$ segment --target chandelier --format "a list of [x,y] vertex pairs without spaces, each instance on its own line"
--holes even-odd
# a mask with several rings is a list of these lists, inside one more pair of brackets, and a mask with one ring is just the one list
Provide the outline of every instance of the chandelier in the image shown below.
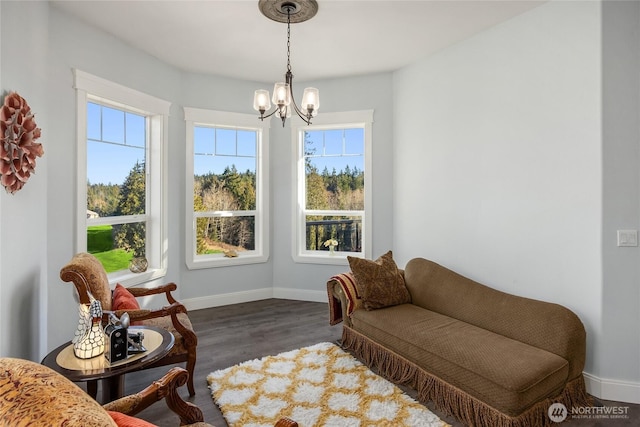
[[[287,23],[287,70],[285,74],[285,82],[278,82],[274,84],[273,96],[270,103],[269,91],[260,89],[255,91],[254,98],[254,109],[260,113],[260,121],[277,113],[281,119],[284,128],[286,119],[291,116],[292,108],[307,125],[311,124],[311,119],[316,116],[319,106],[319,93],[318,89],[310,87],[304,89],[301,106],[303,108],[299,108],[294,99],[292,86],[293,78],[290,61],[290,24],[301,22],[311,19],[317,13],[318,7],[316,0],[259,0],[259,10],[267,17],[275,21]],[[271,101],[274,105],[274,110],[265,115],[267,111],[271,109]]]

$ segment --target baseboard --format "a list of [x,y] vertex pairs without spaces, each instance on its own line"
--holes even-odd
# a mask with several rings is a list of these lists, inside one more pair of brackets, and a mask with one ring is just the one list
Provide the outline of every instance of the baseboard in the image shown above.
[[317,302],[327,302],[327,292],[303,290],[288,288],[262,288],[253,290],[229,293],[188,299],[182,299],[181,301],[188,310],[195,310],[221,306],[261,300],[272,298]]
[[181,299],[181,301],[188,310],[195,310],[221,306],[241,303],[273,298],[273,288],[262,288],[259,289],[222,294],[186,299]]
[[591,374],[585,372],[584,375],[587,391],[590,394],[600,399],[621,402],[636,404],[640,404],[640,383],[599,378]]
[[274,298],[316,302],[321,302],[328,303],[328,295],[326,291],[317,291],[305,290],[290,288],[283,288],[273,287],[273,296]]

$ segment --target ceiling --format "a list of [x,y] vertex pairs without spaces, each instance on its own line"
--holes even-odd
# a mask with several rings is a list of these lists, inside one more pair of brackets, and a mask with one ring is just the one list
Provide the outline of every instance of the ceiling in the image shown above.
[[[291,66],[297,81],[305,81],[391,71],[395,70],[537,6],[545,1],[496,0],[318,0],[319,8],[317,15],[308,21],[291,25]],[[61,0],[51,2],[53,6],[113,35],[128,44],[184,71],[234,77],[244,80],[267,82],[282,80],[286,69],[286,23],[278,23],[263,16],[258,8],[258,0],[87,0],[79,1]]]

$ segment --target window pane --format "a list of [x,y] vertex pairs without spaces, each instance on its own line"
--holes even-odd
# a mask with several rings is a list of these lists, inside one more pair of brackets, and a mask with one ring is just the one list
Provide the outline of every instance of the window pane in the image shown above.
[[360,128],[355,129],[345,129],[345,154],[359,154],[364,153],[364,129]]
[[323,155],[323,135],[324,131],[306,131],[304,134],[304,156]]
[[146,223],[142,222],[128,224],[93,226],[87,227],[87,251],[97,257],[105,268],[108,273],[127,269],[131,260],[134,256],[138,256],[142,257],[146,256],[145,242],[146,240]]
[[325,131],[324,140],[324,155],[341,155],[343,152],[343,130],[329,130]]
[[208,254],[223,253],[226,251],[234,251],[239,252],[251,250],[255,250],[255,219],[252,215],[248,217],[205,217],[196,219],[196,233],[197,237],[196,242],[196,254],[201,255]]
[[[256,210],[256,173],[257,131],[238,131],[231,129],[216,129],[208,128],[207,130],[215,131],[216,141],[216,156],[206,155],[194,152],[194,211],[225,211]],[[194,146],[203,147],[210,134],[201,130],[204,128],[195,127],[194,136]],[[221,151],[233,152],[233,155],[220,155],[221,147],[221,137],[224,141],[222,144],[228,147]],[[236,155],[236,140],[240,149]]]
[[125,125],[124,118],[125,114],[123,111],[103,106],[102,109],[102,140],[117,143],[124,143]]
[[[96,215],[100,217],[141,214],[145,214],[146,180],[145,164],[146,160],[146,117],[93,103],[88,103],[87,129],[89,134],[95,136],[101,134],[94,129],[102,129],[101,135],[112,140],[91,138],[87,140],[87,215]],[[124,144],[126,132],[128,144]],[[96,114],[100,109],[103,114]]]
[[215,129],[211,128],[201,127],[194,127],[194,153],[199,154],[204,154],[213,155],[214,153]]
[[245,156],[256,157],[256,152],[257,140],[256,142],[257,135],[255,131],[239,131],[237,136],[238,140],[238,144],[237,151],[238,156]]
[[216,129],[216,148],[215,155],[221,155],[236,156],[236,131],[228,129]]
[[324,245],[327,240],[334,239],[339,243],[335,249],[338,251],[353,252],[362,252],[362,222],[360,216],[343,216],[307,215],[305,227],[306,243],[306,250],[320,250],[329,251],[330,247]]
[[93,103],[88,103],[87,108],[87,138],[91,139],[100,140],[101,138],[101,106],[97,104]]
[[146,133],[145,126],[145,117],[138,115],[130,113],[125,113],[126,123],[125,131],[126,137],[126,144],[132,146],[143,148],[145,147],[145,138]]
[[317,210],[364,210],[364,128],[318,131],[306,131],[304,140],[305,172],[306,178],[305,183],[306,209]]
[[98,213],[100,217],[109,216],[141,214],[145,214],[145,200],[146,182],[144,158],[144,151],[134,148],[89,141],[87,147],[87,209],[94,212]]

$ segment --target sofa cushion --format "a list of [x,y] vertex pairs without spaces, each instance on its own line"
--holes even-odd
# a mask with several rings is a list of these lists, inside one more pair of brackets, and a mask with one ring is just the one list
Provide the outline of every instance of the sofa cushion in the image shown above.
[[403,277],[392,257],[392,251],[389,251],[374,261],[361,258],[348,256],[349,264],[355,280],[356,286],[361,297],[366,310],[371,310],[411,302],[411,297],[405,285]]
[[352,315],[353,329],[363,334],[443,380],[511,416],[517,416],[534,403],[545,397],[554,395],[562,390],[568,377],[568,362],[559,356],[518,341],[502,336],[450,317],[410,304],[403,304],[374,311],[356,310]]

